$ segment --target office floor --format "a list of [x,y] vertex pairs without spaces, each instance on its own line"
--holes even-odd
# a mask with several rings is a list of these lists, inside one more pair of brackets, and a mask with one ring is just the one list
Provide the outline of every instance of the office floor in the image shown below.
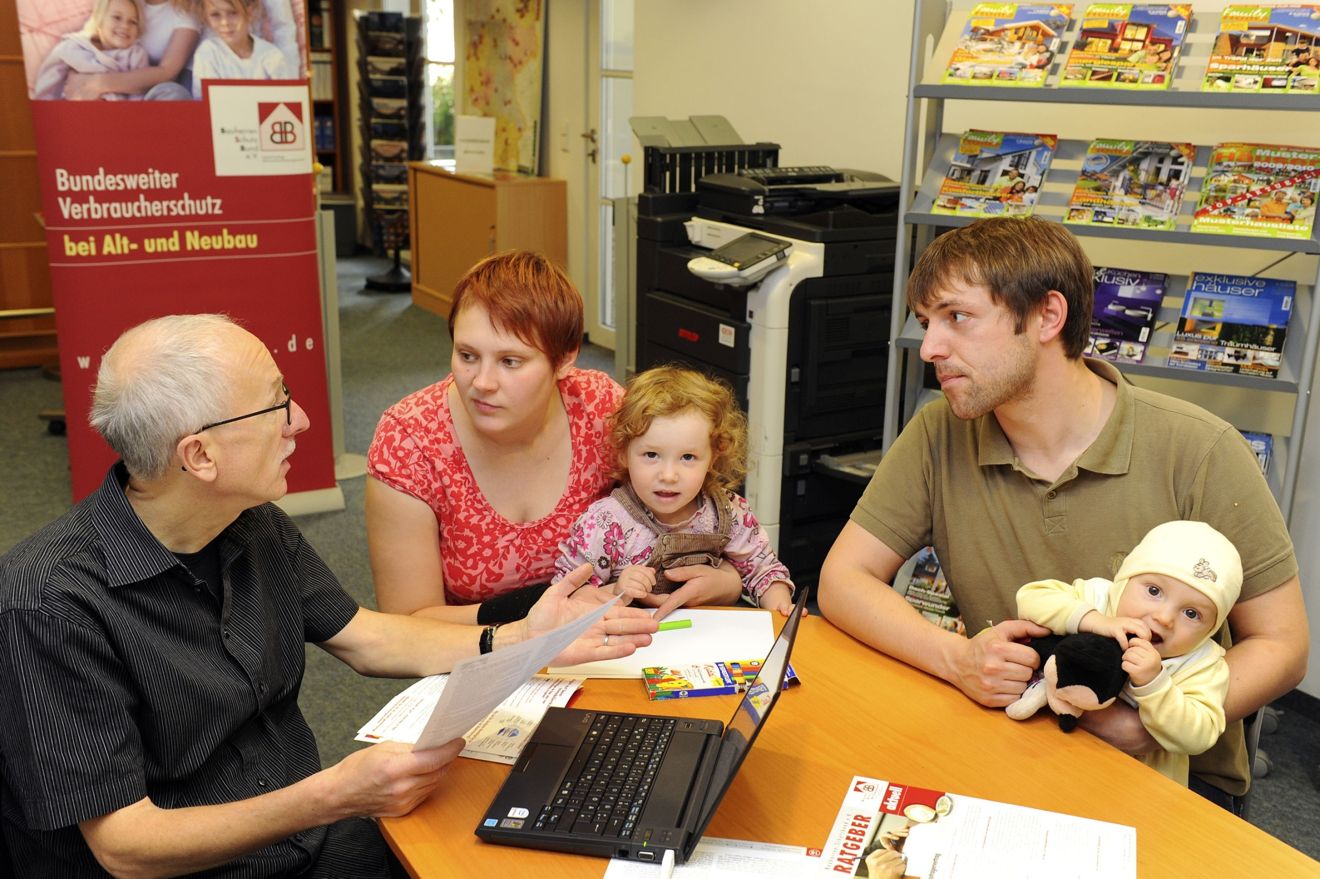
[[[364,291],[362,278],[386,267],[383,261],[359,258],[340,261],[339,273],[346,450],[364,454],[381,411],[407,393],[434,381],[448,372],[449,342],[444,320],[411,306],[409,296]],[[66,441],[48,434],[36,411],[61,405],[59,386],[34,369],[0,371],[0,430],[8,462],[0,481],[0,554],[69,507]],[[1251,804],[1251,822],[1314,858],[1320,859],[1320,764],[1320,701],[1294,692],[1275,704],[1282,709],[1277,731],[1263,736],[1261,746],[1274,764],[1268,776],[1257,781]],[[352,741],[356,731],[407,682],[361,678],[316,648],[308,648],[308,668],[300,702],[320,744],[323,762],[329,766],[359,746]],[[347,510],[299,518],[299,525],[360,604],[373,605],[363,517],[363,479],[343,480]],[[587,366],[612,371],[611,352],[588,347],[581,360]],[[858,771],[882,771],[882,767],[859,766]]]

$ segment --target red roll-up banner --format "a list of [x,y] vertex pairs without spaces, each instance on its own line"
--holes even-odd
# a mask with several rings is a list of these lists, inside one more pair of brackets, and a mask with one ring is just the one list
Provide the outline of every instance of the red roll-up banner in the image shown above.
[[[300,440],[288,481],[291,493],[335,486],[323,343],[312,172],[311,119],[304,52],[296,23],[303,21],[303,0],[164,0],[17,0],[32,107],[55,309],[74,498],[80,498],[98,487],[115,455],[86,423],[100,357],[122,331],[152,317],[176,313],[226,312],[265,342],[314,428]],[[171,66],[184,48],[190,62],[167,82],[143,85],[143,68]],[[214,17],[222,35],[202,25],[219,8],[240,9],[244,33]],[[193,91],[192,73],[206,76]],[[157,46],[165,47],[159,59],[149,55]],[[288,26],[277,42],[276,24]]]

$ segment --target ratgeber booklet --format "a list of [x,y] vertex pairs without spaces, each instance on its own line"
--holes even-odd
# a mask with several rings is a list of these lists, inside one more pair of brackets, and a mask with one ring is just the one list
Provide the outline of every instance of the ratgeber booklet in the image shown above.
[[969,879],[1041,877],[1068,877],[1072,879],[1136,879],[1136,830],[1132,827],[912,786],[856,775],[851,781],[823,851],[821,869],[832,874],[888,879],[937,876],[941,879]]

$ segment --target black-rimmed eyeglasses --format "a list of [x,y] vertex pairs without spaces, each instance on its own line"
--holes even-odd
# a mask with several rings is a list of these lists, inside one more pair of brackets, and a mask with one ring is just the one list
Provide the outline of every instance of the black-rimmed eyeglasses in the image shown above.
[[199,433],[208,429],[258,416],[284,409],[286,416],[286,423],[290,426],[292,422],[291,411],[291,393],[285,384],[282,388],[286,398],[282,403],[253,412],[204,425],[196,432]]

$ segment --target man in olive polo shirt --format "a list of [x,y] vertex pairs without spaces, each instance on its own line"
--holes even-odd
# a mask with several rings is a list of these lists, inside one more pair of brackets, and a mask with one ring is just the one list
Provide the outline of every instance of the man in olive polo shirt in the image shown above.
[[[1049,632],[1014,616],[1017,587],[1040,578],[1113,577],[1128,550],[1153,526],[1176,518],[1206,521],[1230,538],[1243,556],[1243,591],[1219,637],[1228,650],[1232,681],[1225,708],[1231,725],[1214,749],[1192,760],[1193,788],[1226,806],[1249,786],[1241,719],[1299,683],[1304,673],[1309,637],[1297,566],[1287,528],[1247,444],[1231,425],[1192,404],[1130,385],[1109,363],[1084,358],[1093,298],[1092,265],[1064,227],[1035,219],[994,218],[948,232],[923,252],[908,285],[908,302],[926,330],[920,356],[933,365],[945,397],[920,410],[889,451],[823,565],[819,591],[820,610],[840,627],[888,654],[950,682],[982,705],[1005,707],[1023,691],[1038,660],[1022,640]],[[929,624],[888,586],[903,561],[927,544],[935,547],[971,637],[964,638]],[[1084,716],[1083,726],[1128,753],[1140,754],[1156,746],[1133,709],[1122,704]]]

